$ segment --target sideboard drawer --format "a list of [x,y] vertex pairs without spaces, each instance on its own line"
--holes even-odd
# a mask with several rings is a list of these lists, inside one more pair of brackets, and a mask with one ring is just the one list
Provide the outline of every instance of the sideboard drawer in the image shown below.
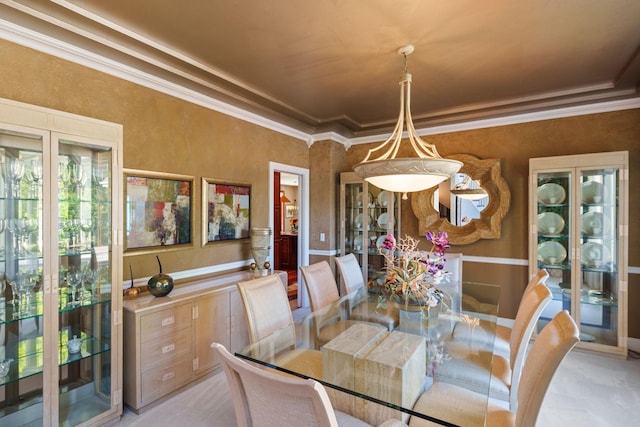
[[163,369],[152,369],[143,373],[141,380],[142,385],[141,389],[142,405],[146,405],[186,384],[192,379],[193,371],[193,362],[189,354],[181,358],[175,363]]
[[192,305],[190,304],[183,304],[153,313],[142,316],[140,322],[140,328],[141,342],[147,342],[158,338],[166,334],[169,334],[191,326],[192,316]]
[[192,334],[190,329],[183,329],[164,335],[157,339],[141,346],[142,370],[145,371],[149,369],[157,369],[157,367],[167,365],[172,363],[177,359],[186,354],[190,356],[192,348]]

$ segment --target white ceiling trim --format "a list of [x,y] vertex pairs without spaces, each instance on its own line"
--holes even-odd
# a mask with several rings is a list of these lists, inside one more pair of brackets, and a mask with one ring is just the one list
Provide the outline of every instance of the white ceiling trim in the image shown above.
[[[315,134],[304,132],[283,124],[194,91],[86,50],[25,28],[0,18],[0,37],[10,41],[105,73],[175,97],[259,126],[304,141],[309,147],[316,141],[329,140],[343,144],[348,149],[351,145],[383,141],[388,137],[388,133],[361,137],[347,138],[335,132],[326,132]],[[461,123],[435,126],[417,130],[420,136],[455,132],[576,116],[640,108],[640,97],[614,101],[597,102],[592,104],[569,107],[551,108],[545,111],[517,114],[497,118],[473,120]]]
[[140,85],[213,110],[307,142],[311,136],[307,133],[229,104],[139,70],[61,41],[0,19],[0,37],[16,43],[96,70]]

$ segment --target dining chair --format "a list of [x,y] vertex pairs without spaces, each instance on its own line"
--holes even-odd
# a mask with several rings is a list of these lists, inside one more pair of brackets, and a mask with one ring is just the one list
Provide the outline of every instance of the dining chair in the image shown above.
[[[380,324],[392,331],[399,323],[399,311],[390,304],[386,304],[386,301],[367,301],[367,292],[358,296],[363,297],[359,300],[350,299],[349,304],[349,318],[355,320],[361,320]],[[361,268],[357,258],[353,253],[335,258],[343,287],[343,295],[353,295],[360,289],[365,288],[365,283]]]
[[[437,381],[421,395],[413,409],[418,412],[426,413],[436,418],[461,426],[528,427],[535,427],[539,411],[549,385],[558,367],[564,358],[579,341],[578,327],[567,311],[561,311],[543,328],[534,343],[528,356],[522,375],[518,392],[516,409],[508,410],[491,400],[487,401],[487,396],[456,385]],[[421,427],[438,425],[425,420],[412,417],[409,422],[409,427]]]
[[315,336],[316,346],[319,348],[355,324],[363,321],[348,319],[348,306],[345,300],[341,300],[338,291],[338,287],[332,270],[327,261],[324,260],[317,263],[300,267],[308,293],[315,326]]
[[[323,385],[315,380],[281,376],[269,371],[257,368],[233,356],[222,344],[213,342],[211,346],[221,361],[231,393],[238,427],[284,426],[355,427],[371,426],[365,422],[347,414],[334,410]],[[396,420],[389,420],[380,426],[389,427],[406,425]]]
[[[550,290],[543,284],[538,284],[531,289],[520,306],[518,310],[510,338],[510,353],[506,356],[496,353],[492,350],[490,344],[487,349],[482,348],[481,343],[473,342],[473,335],[459,334],[453,338],[458,347],[467,351],[467,343],[472,346],[478,345],[476,357],[471,358],[456,358],[455,345],[449,345],[450,352],[453,358],[438,368],[434,374],[434,380],[446,382],[466,387],[481,393],[489,391],[491,396],[508,402],[513,411],[517,405],[518,390],[528,343],[541,313],[551,300],[552,296]],[[491,360],[491,364],[487,365],[487,360]]]
[[269,351],[273,353],[276,363],[285,368],[304,373],[312,378],[322,378],[322,354],[319,350],[300,349],[296,348],[297,341],[294,323],[287,295],[282,282],[278,275],[270,275],[236,283],[245,309],[250,344],[256,344],[270,336],[275,337],[277,332],[277,339],[270,339],[268,343]]
[[[496,325],[494,347],[494,352],[504,355],[508,355],[510,351],[510,338],[512,331],[512,327],[504,325]],[[546,269],[541,269],[531,277],[527,285],[521,298],[520,304],[522,304],[528,293],[539,283],[546,284],[549,274]]]
[[452,311],[457,312],[461,310],[462,292],[463,258],[463,253],[449,253],[445,255],[444,269],[448,274],[446,278],[447,279],[437,286],[448,295],[451,300],[449,303]]

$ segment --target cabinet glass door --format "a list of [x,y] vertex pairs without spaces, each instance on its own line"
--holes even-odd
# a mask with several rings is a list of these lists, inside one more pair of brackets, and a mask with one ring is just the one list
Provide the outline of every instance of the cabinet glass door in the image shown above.
[[361,267],[363,264],[363,236],[368,225],[365,221],[364,214],[368,201],[367,197],[363,197],[363,183],[347,183],[344,187],[345,198],[344,217],[344,240],[345,254],[352,253],[357,257]]
[[0,130],[0,354],[0,418],[14,424],[41,419],[43,407],[43,280],[43,207],[42,192],[44,135]]
[[77,425],[111,408],[111,285],[112,247],[111,237],[112,223],[111,185],[112,171],[112,150],[88,142],[58,137],[56,170],[57,174],[56,193],[58,197],[57,224],[57,248],[58,258],[57,273],[59,280],[58,303],[58,354],[59,418],[60,424]]
[[537,238],[537,265],[539,269],[545,268],[549,273],[547,284],[552,293],[552,300],[543,313],[538,328],[539,330],[560,311],[567,310],[574,315],[572,308],[572,269],[571,256],[573,243],[571,239],[573,226],[572,219],[572,189],[573,173],[568,171],[558,171],[560,172],[538,173],[537,178],[537,216],[536,220]]
[[546,283],[554,298],[541,314],[538,331],[561,310],[568,310],[579,327],[581,341],[578,346],[591,350],[627,357],[628,231],[628,152],[606,152],[567,156],[530,159],[530,237],[530,277],[544,267],[550,274]]
[[617,232],[619,189],[619,169],[594,169],[592,170],[580,170],[580,183],[577,203],[580,207],[579,218],[579,240],[580,278],[579,321],[582,341],[617,346],[618,328],[618,311],[616,297],[618,293],[618,243]]
[[371,221],[371,225],[368,231],[368,269],[367,273],[368,281],[380,285],[383,281],[386,275],[385,268],[386,267],[384,257],[379,253],[378,248],[382,243],[388,234],[392,234],[397,239],[402,237],[398,235],[399,225],[399,217],[398,213],[399,199],[399,193],[395,193],[382,190],[372,185],[368,185],[371,201],[368,206],[369,217]]

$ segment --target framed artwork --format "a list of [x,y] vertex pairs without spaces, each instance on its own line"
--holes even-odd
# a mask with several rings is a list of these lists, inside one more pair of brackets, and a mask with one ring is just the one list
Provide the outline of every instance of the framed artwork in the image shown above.
[[192,244],[193,202],[194,178],[190,176],[124,169],[125,203],[125,251],[167,249]]
[[289,204],[285,204],[285,217],[288,218],[292,218],[297,216],[297,207],[296,205],[292,203],[287,203]]
[[251,188],[250,184],[222,182],[207,178],[202,178],[203,204],[203,218],[202,237],[203,245],[214,242],[250,238],[250,196]]

